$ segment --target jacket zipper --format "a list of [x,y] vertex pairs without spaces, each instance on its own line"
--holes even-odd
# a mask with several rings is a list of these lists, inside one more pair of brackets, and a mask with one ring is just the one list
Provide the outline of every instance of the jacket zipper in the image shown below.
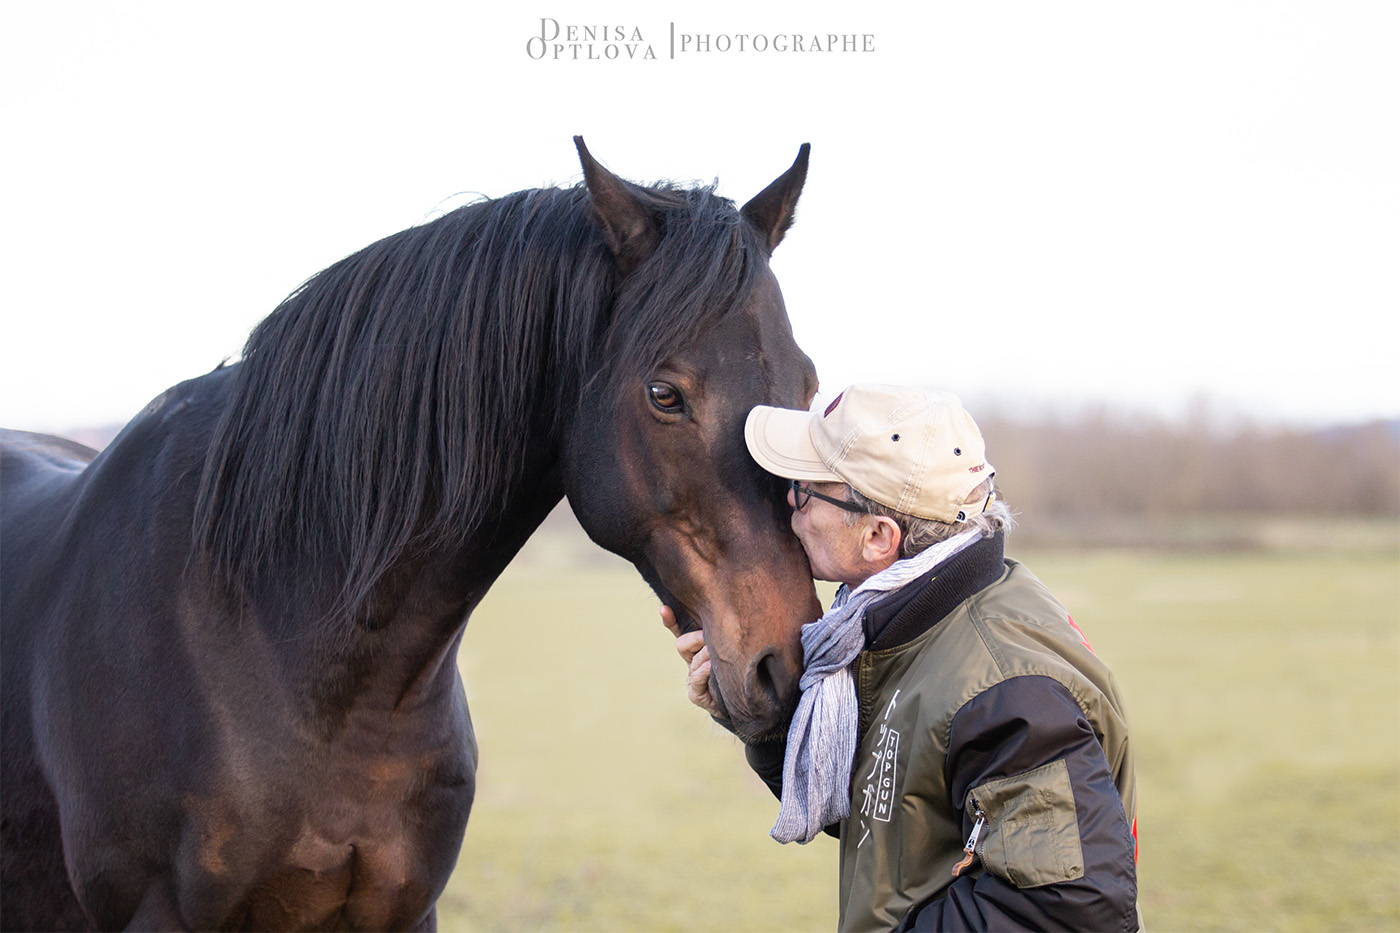
[[957,878],[964,869],[970,866],[975,857],[975,849],[986,822],[985,813],[978,807],[974,798],[975,818],[974,825],[963,849],[964,853],[963,859],[952,868],[952,875]]

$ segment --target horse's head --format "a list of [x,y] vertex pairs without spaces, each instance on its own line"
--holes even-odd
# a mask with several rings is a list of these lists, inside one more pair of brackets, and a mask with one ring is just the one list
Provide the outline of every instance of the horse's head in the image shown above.
[[821,613],[804,553],[790,530],[784,487],[749,458],[743,436],[744,417],[755,404],[805,408],[816,390],[815,368],[795,343],[768,257],[790,224],[806,172],[808,147],[804,146],[792,167],[740,210],[707,189],[642,188],[624,181],[595,163],[579,138],[578,145],[597,226],[620,271],[606,358],[616,364],[587,383],[567,445],[565,481],[569,500],[582,525],[596,542],[632,561],[687,630],[702,627],[712,659],[712,688],[734,730],[748,740],[781,734],[795,706],[802,663],[800,627]]

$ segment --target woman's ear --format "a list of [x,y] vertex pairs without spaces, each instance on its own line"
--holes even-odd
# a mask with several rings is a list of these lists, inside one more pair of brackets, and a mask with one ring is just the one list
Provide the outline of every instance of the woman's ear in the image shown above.
[[902,534],[899,524],[888,516],[868,516],[862,544],[862,558],[871,564],[883,569],[899,559]]

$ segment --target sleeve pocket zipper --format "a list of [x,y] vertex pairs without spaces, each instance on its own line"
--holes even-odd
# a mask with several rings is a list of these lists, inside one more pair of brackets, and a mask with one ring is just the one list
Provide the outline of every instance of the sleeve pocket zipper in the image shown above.
[[986,817],[974,798],[973,803],[975,810],[975,821],[970,834],[963,848],[964,856],[961,861],[952,868],[952,875],[957,878],[964,869],[970,866],[975,857],[975,849],[986,823]]

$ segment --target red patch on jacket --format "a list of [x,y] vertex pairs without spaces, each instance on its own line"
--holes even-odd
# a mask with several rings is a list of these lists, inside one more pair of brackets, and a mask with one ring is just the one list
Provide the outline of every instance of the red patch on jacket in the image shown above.
[[1093,653],[1095,651],[1090,644],[1082,631],[1072,618],[1072,617],[1067,614],[1067,620],[1076,633],[1077,633],[1082,644]]

